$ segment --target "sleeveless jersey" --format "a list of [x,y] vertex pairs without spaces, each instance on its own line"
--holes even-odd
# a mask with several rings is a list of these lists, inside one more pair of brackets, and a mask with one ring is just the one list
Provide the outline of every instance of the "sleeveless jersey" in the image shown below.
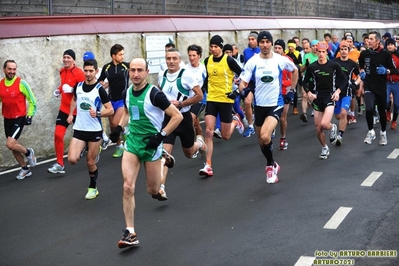
[[94,117],[96,118],[91,117],[89,112],[91,108],[99,112],[101,109],[101,101],[98,89],[102,86],[98,83],[90,92],[84,92],[82,87],[85,82],[81,82],[77,84],[76,93],[76,106],[77,114],[73,129],[82,131],[93,132],[102,131],[102,127],[100,117]]
[[[194,93],[192,90],[192,88],[198,85],[198,81],[196,77],[188,75],[182,75],[185,73],[185,69],[181,69],[181,70],[170,75],[167,70],[164,71],[161,84],[160,86],[163,92],[170,101],[172,100],[183,101],[189,98],[193,97]],[[191,106],[185,106],[180,109],[181,114],[190,110]]]
[[[164,119],[164,111],[159,108],[154,106],[151,101],[150,96],[152,90],[154,86],[148,83],[146,87],[141,94],[137,97],[133,96],[133,86],[129,87],[126,92],[126,107],[129,113],[129,130],[131,135],[135,136],[134,140],[142,142],[142,138],[156,134],[161,131],[162,127],[162,123]],[[157,88],[158,92],[156,93],[161,93]]]
[[208,82],[208,90],[207,101],[228,103],[232,103],[235,101],[226,97],[226,93],[230,93],[232,91],[233,81],[235,74],[230,68],[227,62],[227,55],[225,54],[220,62],[213,62],[213,55],[209,56],[206,68],[207,68]]
[[9,87],[5,83],[5,79],[0,80],[0,100],[2,103],[2,113],[3,117],[9,119],[13,119],[19,117],[26,116],[26,101],[25,97],[20,90],[20,86],[21,78],[17,77],[16,78],[13,83]]

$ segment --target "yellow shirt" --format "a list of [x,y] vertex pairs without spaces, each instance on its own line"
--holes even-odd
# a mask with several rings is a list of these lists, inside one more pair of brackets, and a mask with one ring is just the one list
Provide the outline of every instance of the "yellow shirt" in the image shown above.
[[232,90],[233,81],[235,74],[229,67],[227,61],[227,55],[223,55],[223,57],[220,62],[213,62],[213,54],[208,59],[207,66],[206,66],[208,77],[208,88],[207,101],[219,102],[226,103],[232,103],[235,101],[226,97],[226,93],[230,93]]

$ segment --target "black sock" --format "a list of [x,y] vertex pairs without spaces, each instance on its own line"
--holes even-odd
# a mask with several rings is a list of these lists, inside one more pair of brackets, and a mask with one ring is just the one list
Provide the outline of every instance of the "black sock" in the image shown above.
[[342,137],[344,133],[344,131],[340,130],[339,131],[339,135]]
[[98,175],[98,170],[97,168],[94,172],[90,172],[89,170],[90,182],[89,188],[96,188],[96,183]]
[[30,154],[31,153],[29,149],[26,149],[27,151],[25,154],[25,155],[27,158]]
[[272,154],[273,148],[272,140],[269,144],[265,145],[266,144],[261,145],[261,150],[267,161],[267,165],[274,165],[274,162]]

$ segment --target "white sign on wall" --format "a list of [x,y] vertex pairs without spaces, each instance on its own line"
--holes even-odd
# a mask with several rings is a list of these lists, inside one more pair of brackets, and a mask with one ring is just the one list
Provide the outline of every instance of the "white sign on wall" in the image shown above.
[[154,36],[145,36],[146,58],[147,61],[149,65],[149,73],[158,73],[161,69],[161,64],[166,64],[165,59],[165,45],[168,43],[174,43],[174,37],[173,35],[165,36],[161,36],[158,35]]

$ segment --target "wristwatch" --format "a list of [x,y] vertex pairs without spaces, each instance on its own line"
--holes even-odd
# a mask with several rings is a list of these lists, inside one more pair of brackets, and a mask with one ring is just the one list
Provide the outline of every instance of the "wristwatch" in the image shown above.
[[160,132],[161,136],[166,137],[167,135],[167,133],[163,130]]
[[97,111],[96,114],[97,117],[101,117],[101,111]]

